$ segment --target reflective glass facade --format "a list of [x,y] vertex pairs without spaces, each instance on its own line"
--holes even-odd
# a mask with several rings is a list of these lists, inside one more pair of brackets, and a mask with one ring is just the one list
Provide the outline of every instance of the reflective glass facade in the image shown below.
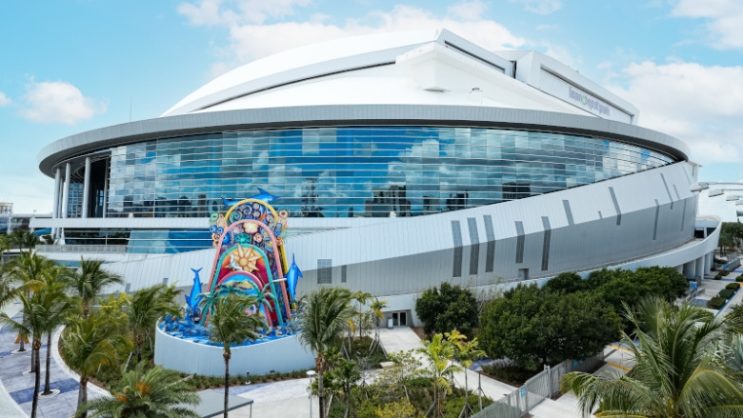
[[[429,126],[340,126],[334,127],[236,131],[154,140],[112,148],[104,198],[107,217],[204,217],[221,205],[220,197],[239,198],[251,196],[261,187],[281,197],[276,206],[290,211],[292,216],[316,217],[389,216],[393,212],[398,216],[413,216],[491,204],[566,189],[669,164],[675,161],[670,156],[636,146],[607,139],[546,132],[500,129]],[[96,207],[90,213],[101,213],[102,208]]]

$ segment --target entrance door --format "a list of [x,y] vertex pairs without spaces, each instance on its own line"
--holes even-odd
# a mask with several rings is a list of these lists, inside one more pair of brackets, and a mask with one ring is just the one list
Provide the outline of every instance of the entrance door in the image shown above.
[[407,326],[407,312],[400,312],[399,319],[399,326]]

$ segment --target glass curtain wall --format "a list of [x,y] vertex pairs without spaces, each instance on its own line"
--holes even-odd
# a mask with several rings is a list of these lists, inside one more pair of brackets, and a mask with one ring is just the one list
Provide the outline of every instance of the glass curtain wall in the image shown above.
[[204,217],[221,206],[221,197],[242,198],[251,196],[261,187],[280,197],[276,207],[288,210],[292,216],[313,217],[367,217],[414,216],[492,204],[570,188],[669,164],[675,161],[671,156],[636,146],[603,138],[570,135],[558,133],[487,128],[420,126],[340,126],[334,127],[233,131],[154,140],[112,148],[107,188],[106,217]]

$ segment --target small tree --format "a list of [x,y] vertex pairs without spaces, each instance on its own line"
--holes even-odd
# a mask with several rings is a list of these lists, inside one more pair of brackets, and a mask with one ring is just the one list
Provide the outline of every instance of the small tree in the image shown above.
[[127,344],[127,341],[120,336],[118,327],[111,326],[110,319],[102,315],[93,314],[86,318],[80,318],[70,324],[65,330],[62,337],[62,353],[69,366],[80,374],[78,402],[78,416],[85,417],[85,411],[80,407],[87,402],[87,384],[90,378],[103,366],[116,364],[119,360],[117,348],[118,344]]
[[446,334],[446,338],[454,345],[455,351],[455,359],[464,367],[465,385],[465,395],[464,400],[465,404],[460,415],[461,416],[469,416],[472,410],[469,404],[469,399],[468,376],[467,372],[475,360],[482,358],[487,354],[479,348],[479,343],[477,337],[468,342],[467,337],[454,329],[451,333]]
[[454,286],[443,282],[440,288],[427,289],[416,302],[416,313],[424,325],[424,329],[427,334],[448,332],[457,329],[466,335],[471,336],[474,329],[478,324],[478,306],[477,301],[470,291],[459,286]]
[[317,376],[319,408],[319,418],[325,418],[326,414],[324,383],[324,375],[328,367],[328,354],[340,347],[343,333],[347,323],[354,315],[354,309],[350,306],[351,294],[348,290],[340,288],[322,288],[309,295],[307,305],[302,320],[302,332],[299,337],[301,342],[313,351],[315,357]]
[[587,289],[587,285],[577,273],[562,273],[557,276],[549,280],[544,286],[545,290],[567,293],[572,293]]
[[418,351],[424,355],[428,363],[427,371],[432,381],[433,401],[434,417],[443,417],[443,402],[447,394],[451,392],[451,383],[453,376],[453,372],[460,368],[453,361],[456,353],[456,349],[454,344],[448,340],[441,334],[434,334],[430,341],[425,341],[425,347]]
[[154,332],[157,321],[166,314],[175,315],[179,315],[180,309],[174,300],[178,293],[177,288],[160,285],[155,285],[135,292],[131,295],[127,310],[129,328],[133,334],[135,345],[136,358],[138,363],[142,361],[142,355],[143,349],[151,349],[154,336]]
[[223,355],[225,367],[224,382],[224,418],[228,418],[229,374],[229,364],[231,357],[231,346],[257,338],[258,334],[257,330],[264,326],[263,320],[256,314],[247,314],[248,309],[257,304],[257,299],[253,297],[241,296],[231,294],[217,300],[214,306],[214,310],[209,322],[209,332],[211,341],[223,343]]
[[94,301],[98,298],[105,287],[110,285],[123,283],[119,275],[108,272],[102,268],[102,261],[81,259],[80,268],[76,270],[68,270],[65,280],[74,293],[78,298],[83,318],[90,314],[90,307]]

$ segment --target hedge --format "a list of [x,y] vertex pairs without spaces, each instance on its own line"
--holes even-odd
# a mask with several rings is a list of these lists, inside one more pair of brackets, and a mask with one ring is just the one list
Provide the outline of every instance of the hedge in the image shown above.
[[736,277],[736,282],[743,282],[743,275]]
[[714,297],[707,302],[707,306],[708,308],[717,309],[721,309],[724,305],[726,300],[722,298],[718,296],[719,297]]
[[730,283],[726,285],[726,289],[730,289],[736,291],[741,288],[739,283]]
[[726,299],[730,299],[735,293],[735,291],[730,289],[722,289],[718,294],[719,297]]

